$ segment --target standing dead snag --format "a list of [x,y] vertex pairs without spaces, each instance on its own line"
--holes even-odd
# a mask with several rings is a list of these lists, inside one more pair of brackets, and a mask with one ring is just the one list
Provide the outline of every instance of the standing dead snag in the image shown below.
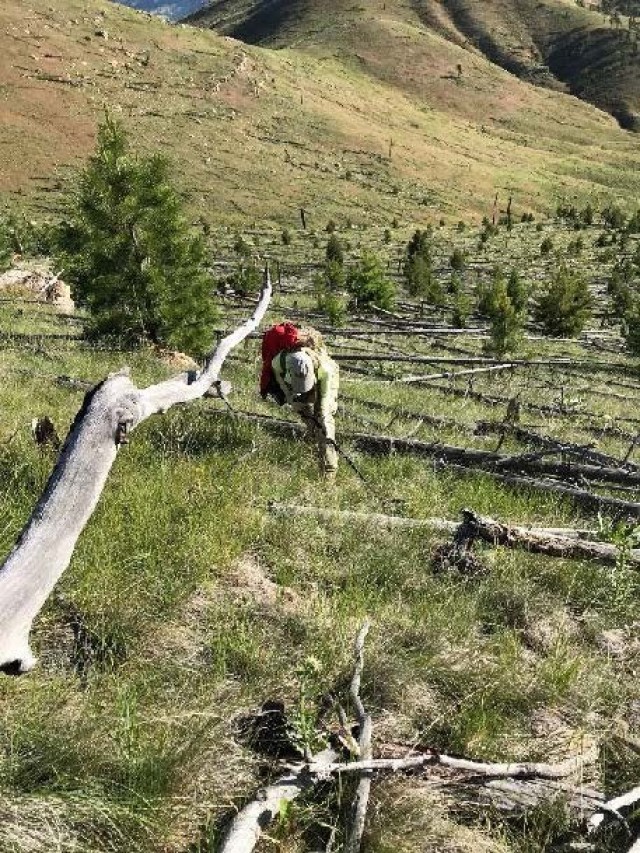
[[13,549],[0,569],[0,671],[12,674],[24,673],[36,663],[29,646],[29,634],[33,622],[59,578],[69,564],[79,536],[95,509],[118,451],[133,429],[153,414],[163,413],[174,405],[191,402],[201,397],[217,382],[222,365],[231,350],[257,328],[265,314],[271,298],[271,280],[267,269],[261,295],[253,316],[222,340],[208,359],[202,372],[195,377],[187,372],[142,390],[134,386],[127,371],[112,374],[87,394],[66,439],[57,463],[39,500]]

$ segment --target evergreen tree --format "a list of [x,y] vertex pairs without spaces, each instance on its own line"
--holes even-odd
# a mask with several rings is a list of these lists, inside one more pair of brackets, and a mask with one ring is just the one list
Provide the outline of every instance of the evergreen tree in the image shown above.
[[525,314],[528,306],[528,289],[526,285],[523,281],[517,269],[513,268],[510,273],[507,283],[507,292],[513,306],[517,313]]
[[455,248],[450,258],[450,264],[451,268],[455,271],[460,272],[466,267],[466,255],[460,248]]
[[359,308],[365,308],[372,305],[388,310],[392,308],[395,300],[395,286],[386,276],[381,262],[377,256],[371,253],[365,253],[361,261],[348,272],[346,283],[347,289],[351,293]]
[[332,232],[328,240],[326,248],[326,258],[327,264],[334,262],[341,266],[344,266],[344,250],[341,242],[338,236]]
[[523,323],[522,314],[518,312],[510,299],[504,279],[498,278],[494,284],[491,297],[492,304],[491,313],[490,339],[486,349],[500,357],[504,356],[508,352],[514,352],[519,345],[522,333]]
[[533,313],[534,319],[541,324],[545,333],[552,336],[574,336],[580,333],[591,316],[593,300],[584,277],[576,272],[572,272],[565,264],[561,264],[555,271],[549,284],[535,302]]
[[60,227],[56,240],[56,263],[63,269],[77,303],[87,308],[91,316],[91,333],[113,334],[136,340],[142,339],[183,349],[197,355],[206,352],[211,344],[215,312],[211,297],[212,282],[205,270],[205,248],[202,236],[192,232],[186,223],[177,192],[171,185],[168,162],[159,155],[147,157],[131,155],[123,127],[108,116],[98,130],[97,149],[82,173],[71,207],[69,220]]
[[444,291],[433,272],[432,259],[431,232],[418,229],[414,233],[406,248],[405,254],[404,273],[407,289],[411,295],[424,297],[430,303],[436,305],[443,305],[445,301]]

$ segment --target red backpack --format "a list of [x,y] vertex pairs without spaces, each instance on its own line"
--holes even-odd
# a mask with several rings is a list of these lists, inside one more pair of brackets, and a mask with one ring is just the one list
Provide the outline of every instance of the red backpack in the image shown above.
[[290,349],[298,343],[298,330],[293,324],[287,322],[275,325],[265,331],[262,340],[262,368],[260,382],[260,392],[263,399],[272,391],[275,381],[272,371],[272,361],[281,351]]

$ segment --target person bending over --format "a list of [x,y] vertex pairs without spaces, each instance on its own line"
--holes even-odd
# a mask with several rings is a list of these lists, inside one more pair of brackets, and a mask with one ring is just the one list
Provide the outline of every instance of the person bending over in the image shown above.
[[316,445],[321,471],[328,480],[335,480],[338,464],[338,456],[335,440],[335,419],[339,386],[339,368],[324,349],[319,350],[305,346],[298,346],[290,350],[284,350],[273,359],[272,366],[274,376],[285,397],[285,401],[299,414],[306,426],[308,439]]

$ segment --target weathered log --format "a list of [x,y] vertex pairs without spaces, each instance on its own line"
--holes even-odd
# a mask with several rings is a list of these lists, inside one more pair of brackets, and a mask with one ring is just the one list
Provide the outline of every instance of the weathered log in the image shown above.
[[[557,481],[497,472],[490,467],[474,466],[469,465],[469,456],[464,464],[441,458],[437,451],[442,449],[443,445],[433,444],[433,452],[423,454],[435,457],[438,461],[452,470],[468,473],[475,470],[484,473],[500,482],[511,485],[549,492],[570,498],[589,509],[595,511],[605,510],[640,519],[640,503],[592,493],[586,490]],[[236,412],[236,416],[261,425],[272,433],[280,435],[302,435],[305,429],[293,422],[254,413]],[[391,452],[399,447],[402,442],[416,444],[410,440],[396,439],[374,436],[374,442],[368,434],[365,439],[359,443],[360,448],[366,451],[375,445],[375,452]],[[464,459],[464,448],[454,448],[450,458]],[[347,434],[343,437],[348,440],[354,440],[358,447],[358,438],[363,434]],[[478,453],[490,453],[482,451],[474,451]]]
[[198,399],[217,382],[220,370],[229,352],[257,327],[266,312],[271,296],[271,282],[267,271],[260,300],[252,317],[221,341],[198,376],[186,373],[144,389],[135,388],[126,370],[110,375],[86,395],[43,493],[11,552],[0,569],[0,670],[19,673],[26,671],[34,665],[35,659],[29,647],[29,635],[33,621],[62,573],[68,566],[78,538],[95,509],[120,446],[126,443],[128,434],[151,415],[164,412],[175,405]]
[[[544,414],[580,416],[589,418],[591,422],[586,429],[598,435],[605,434],[614,435],[632,440],[633,435],[612,423],[602,427],[597,426],[598,420],[602,418],[602,414],[584,410],[571,410],[556,403],[550,404],[539,404],[520,399],[519,404],[523,410]],[[439,392],[460,398],[476,400],[491,406],[508,405],[512,398],[504,395],[490,395],[468,387],[463,388],[450,385],[434,384],[429,387]],[[640,420],[636,418],[621,417],[616,420],[622,423],[629,423],[635,425],[640,424]]]
[[312,766],[305,765],[287,772],[274,783],[260,790],[255,798],[240,811],[233,821],[219,849],[219,853],[252,853],[261,835],[278,814],[283,803],[290,802],[325,777],[325,767],[335,761],[336,753],[330,748],[315,756]]
[[[467,525],[467,533],[490,544],[522,549],[550,556],[594,560],[615,566],[620,551],[614,545],[592,541],[586,538],[591,531],[582,531],[566,528],[544,528],[503,523],[481,516],[470,510],[463,510],[463,525]],[[371,525],[378,527],[409,529],[428,529],[455,535],[462,525],[454,521],[438,518],[417,519],[373,513],[335,510],[311,506],[282,504],[271,501],[268,509],[275,514],[287,516],[296,515],[314,517],[324,521],[338,521]],[[628,563],[640,565],[640,549],[631,549],[627,555]]]
[[[505,364],[503,360],[482,356],[470,356],[466,357],[450,356],[409,355],[397,356],[373,353],[365,354],[358,352],[352,354],[344,353],[334,356],[335,360],[342,361],[399,362],[422,364],[452,364],[468,366],[501,366]],[[509,365],[515,367],[548,367],[572,369],[581,367],[590,371],[623,371],[632,369],[632,365],[626,362],[578,361],[566,358],[551,358],[547,359],[511,359]]]
[[[597,750],[593,748],[584,753],[555,764],[540,762],[480,762],[429,751],[410,756],[391,758],[364,759],[352,762],[326,764],[322,765],[322,771],[327,774],[361,773],[365,771],[378,772],[406,772],[420,770],[430,766],[440,766],[486,779],[530,779],[534,778],[550,780],[566,779],[597,760]],[[320,772],[312,763],[309,768],[312,773]]]
[[621,820],[620,810],[636,803],[640,800],[640,787],[636,787],[623,794],[604,802],[600,809],[594,812],[588,821],[588,829],[589,833],[595,832],[603,823],[607,815],[611,815]]
[[[513,474],[501,474],[494,471],[483,469],[477,469],[499,482],[507,485],[547,492],[568,498],[589,510],[594,512],[607,511],[619,516],[635,518],[640,518],[640,503],[632,501],[627,501],[612,497],[595,494],[583,489],[552,480],[542,480],[534,477],[520,476]],[[467,474],[473,469],[453,463],[446,463],[450,470]]]
[[479,435],[495,434],[512,436],[520,441],[545,448],[556,449],[558,453],[572,455],[589,461],[593,464],[640,472],[640,466],[596,450],[592,447],[584,447],[557,437],[545,435],[523,427],[501,421],[481,421],[476,424],[475,433]]
[[348,436],[356,447],[367,452],[384,454],[403,453],[433,457],[465,466],[504,471],[520,471],[538,475],[560,477],[564,479],[580,478],[640,487],[640,474],[623,468],[610,468],[582,463],[552,462],[537,458],[529,458],[522,456],[511,456],[495,452],[438,443],[360,433],[355,433]]
[[501,364],[455,371],[447,371],[425,375],[410,375],[397,378],[395,381],[405,384],[413,384],[418,385],[441,379],[455,379],[466,376],[481,374],[500,372],[515,368],[519,365],[510,362]]

